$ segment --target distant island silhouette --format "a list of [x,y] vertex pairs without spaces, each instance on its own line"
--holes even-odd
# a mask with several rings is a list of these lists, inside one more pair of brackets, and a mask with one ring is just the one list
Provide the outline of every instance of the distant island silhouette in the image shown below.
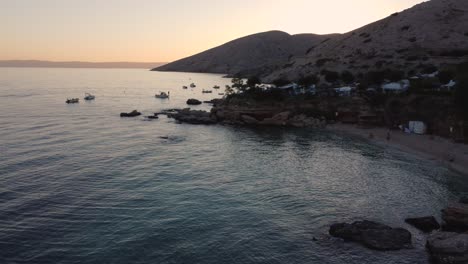
[[64,68],[138,68],[149,69],[160,66],[167,63],[161,62],[93,62],[71,61],[60,61],[62,62],[54,61],[30,60],[0,60],[0,67],[37,67]]

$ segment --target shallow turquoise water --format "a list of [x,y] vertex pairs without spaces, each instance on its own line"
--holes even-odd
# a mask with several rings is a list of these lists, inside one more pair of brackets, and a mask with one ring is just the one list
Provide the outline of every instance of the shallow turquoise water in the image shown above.
[[[123,119],[118,116],[120,112],[137,109],[148,115],[163,109],[184,106],[185,100],[191,97],[206,100],[218,96],[202,94],[201,89],[230,83],[219,75],[180,73],[158,73],[141,70],[68,69],[28,69],[0,68],[0,263],[424,263],[428,262],[424,247],[424,236],[404,223],[404,218],[412,216],[439,215],[440,209],[461,195],[468,193],[468,179],[440,166],[396,150],[384,149],[357,138],[321,130],[184,125],[165,118],[149,122],[143,118]],[[395,252],[374,252],[353,244],[346,243],[327,237],[328,226],[333,222],[360,220],[364,218],[411,229],[415,249]],[[84,92],[91,92],[98,98],[93,102],[81,102],[77,105],[65,105],[66,97],[83,97]],[[171,99],[166,101],[153,98],[158,91],[171,91]],[[194,90],[181,90],[182,85],[199,84]],[[206,104],[196,108],[207,109]]]

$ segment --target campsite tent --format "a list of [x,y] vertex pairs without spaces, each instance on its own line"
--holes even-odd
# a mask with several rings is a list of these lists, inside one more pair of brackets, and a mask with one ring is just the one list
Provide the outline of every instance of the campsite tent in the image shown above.
[[427,127],[425,123],[421,121],[409,121],[409,127],[408,127],[411,133],[420,134],[425,134],[427,131]]

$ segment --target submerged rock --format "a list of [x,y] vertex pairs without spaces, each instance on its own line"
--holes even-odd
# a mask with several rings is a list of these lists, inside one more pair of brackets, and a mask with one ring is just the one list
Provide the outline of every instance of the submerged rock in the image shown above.
[[378,223],[370,221],[358,221],[351,224],[343,223],[335,224],[331,226],[329,232],[332,236],[344,239],[346,241],[352,241],[357,242],[371,249],[387,251],[385,250],[398,250],[412,247],[411,246],[411,234],[408,230],[401,228],[394,228]]
[[431,234],[428,238],[426,246],[429,252],[434,263],[443,264],[464,264],[468,263],[468,234],[462,234],[447,232],[438,232]]
[[468,231],[468,204],[457,203],[453,205],[449,206],[442,211],[442,219],[445,221],[443,226],[444,230],[449,231],[464,232]]
[[196,99],[188,99],[186,103],[189,105],[198,105],[202,104],[202,102]]
[[422,231],[427,233],[440,228],[440,226],[436,219],[432,215],[427,217],[413,218],[409,218],[405,219],[405,222],[413,226]]
[[134,117],[139,116],[142,114],[136,110],[134,110],[128,113],[122,113],[121,112],[120,117]]

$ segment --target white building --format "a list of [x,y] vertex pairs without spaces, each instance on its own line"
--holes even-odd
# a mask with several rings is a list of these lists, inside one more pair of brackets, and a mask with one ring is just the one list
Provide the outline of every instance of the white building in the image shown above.
[[450,80],[450,82],[446,84],[441,86],[441,88],[449,90],[453,89],[456,85],[456,82],[454,80]]
[[399,82],[392,82],[384,84],[381,87],[385,93],[386,92],[399,93],[406,91],[410,86],[410,84],[409,80],[402,80]]
[[354,89],[355,88],[348,86],[344,86],[346,87],[342,87],[336,88],[334,89],[336,93],[340,96],[351,96],[351,94]]

